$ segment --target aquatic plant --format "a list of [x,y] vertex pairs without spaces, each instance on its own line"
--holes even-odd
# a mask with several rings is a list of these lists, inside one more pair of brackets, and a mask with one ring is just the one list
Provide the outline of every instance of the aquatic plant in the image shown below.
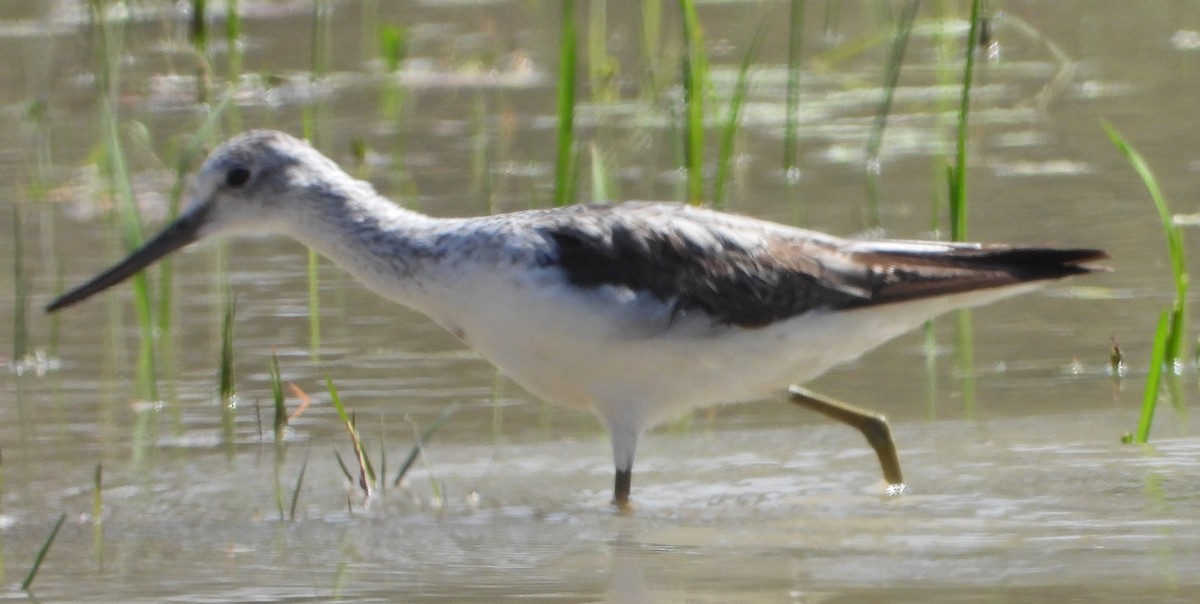
[[[1127,442],[1148,443],[1151,426],[1156,409],[1164,367],[1172,367],[1171,378],[1178,377],[1175,369],[1179,362],[1184,334],[1189,280],[1186,264],[1182,230],[1175,222],[1167,202],[1149,165],[1138,151],[1112,126],[1105,121],[1103,127],[1114,144],[1142,180],[1158,212],[1167,246],[1175,289],[1175,298],[1171,308],[1162,310],[1157,323],[1139,421],[1136,432],[1124,438]],[[1178,388],[1172,388],[1172,403],[1178,408],[1182,408],[1182,401],[1178,393]]]
[[864,167],[867,185],[867,205],[868,225],[875,227],[882,226],[879,193],[879,177],[881,172],[880,157],[884,134],[893,103],[908,42],[921,0],[910,0],[898,19],[889,58],[884,69],[883,97],[881,100],[866,148]]
[[445,408],[433,422],[420,433],[416,442],[405,459],[392,482],[393,486],[399,485],[416,461],[424,447],[460,407],[457,403]]
[[683,81],[683,167],[686,179],[685,202],[699,206],[704,200],[704,136],[705,132],[704,111],[705,99],[709,83],[707,59],[704,46],[704,35],[693,0],[680,0],[685,48],[682,67]]
[[51,546],[55,540],[66,518],[66,514],[64,511],[59,517],[35,557],[32,567],[21,584],[22,591],[29,591],[44,560]]
[[574,137],[575,89],[577,41],[574,0],[563,0],[560,25],[559,60],[559,71],[556,98],[558,117],[553,205],[557,207],[571,204],[574,198],[574,180],[576,149]]
[[758,55],[768,22],[765,16],[759,25],[749,48],[739,68],[736,82],[731,95],[722,130],[718,153],[716,174],[714,179],[712,201],[714,207],[723,208],[725,204],[726,189],[731,178],[734,161],[735,139],[740,126],[741,111],[746,95],[749,79],[749,69]]
[[785,119],[783,161],[783,168],[790,182],[795,182],[798,174],[798,121],[801,75],[801,57],[805,19],[806,0],[791,0],[790,4],[788,24],[789,26],[787,60],[787,88],[785,106]]
[[[360,473],[357,483],[363,491],[365,496],[370,496],[377,482],[376,474],[365,451],[353,414],[348,414],[335,387],[331,377],[326,376],[326,385],[331,397],[333,404],[351,439]],[[343,471],[347,470],[342,463]]]

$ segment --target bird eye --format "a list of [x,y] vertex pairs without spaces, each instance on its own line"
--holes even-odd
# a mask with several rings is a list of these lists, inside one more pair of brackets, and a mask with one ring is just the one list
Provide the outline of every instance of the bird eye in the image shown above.
[[227,186],[234,188],[238,188],[247,183],[250,178],[251,174],[250,170],[242,166],[238,166],[230,169],[226,175],[225,182]]

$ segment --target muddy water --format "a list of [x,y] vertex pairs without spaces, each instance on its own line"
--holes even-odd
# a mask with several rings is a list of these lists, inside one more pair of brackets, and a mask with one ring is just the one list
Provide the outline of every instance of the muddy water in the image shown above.
[[[175,262],[177,315],[160,385],[163,401],[139,401],[133,365],[139,337],[127,285],[64,314],[55,350],[52,323],[37,310],[59,287],[88,277],[121,254],[90,156],[100,144],[96,27],[75,2],[0,5],[0,174],[1,342],[18,340],[17,254],[30,290],[26,354],[0,353],[10,370],[0,374],[0,579],[12,598],[57,517],[67,517],[33,587],[42,601],[491,601],[532,599],[567,601],[1193,601],[1200,593],[1200,443],[1187,415],[1162,402],[1151,449],[1122,445],[1119,436],[1135,428],[1153,323],[1173,293],[1158,217],[1141,184],[1106,138],[1100,121],[1109,120],[1145,154],[1178,214],[1196,212],[1200,8],[1181,0],[1125,14],[1079,2],[1007,2],[993,25],[1001,55],[979,66],[970,144],[972,238],[1105,247],[1116,270],[972,313],[973,371],[965,371],[953,317],[937,323],[932,341],[913,333],[810,386],[885,412],[892,420],[910,488],[901,498],[883,497],[875,460],[858,435],[776,400],[698,413],[648,435],[638,457],[633,517],[617,517],[607,505],[611,478],[607,439],[594,419],[535,401],[422,317],[372,296],[332,266],[321,265],[320,357],[311,355],[305,254],[294,242],[263,239],[190,249]],[[245,1],[244,72],[223,128],[275,127],[299,133],[305,108],[313,112],[318,146],[392,196],[434,215],[459,215],[545,205],[552,189],[556,2],[342,2],[330,6],[328,72],[311,86],[311,4]],[[715,2],[701,5],[719,108],[764,11],[775,10],[747,102],[732,209],[849,235],[872,227],[859,160],[874,115],[887,47],[878,3],[846,3],[836,16],[811,6],[800,130],[800,180],[790,187],[781,170],[786,6]],[[148,221],[158,224],[171,183],[171,149],[203,120],[183,18],[141,2],[128,18],[118,103],[138,197]],[[914,35],[883,152],[879,222],[891,237],[928,237],[954,97],[957,65],[938,51],[938,13],[928,6]],[[581,68],[580,130],[602,149],[619,198],[678,199],[677,146],[668,111],[649,102],[639,10],[609,2],[605,40],[618,68],[613,100],[601,101]],[[323,386],[326,374],[335,380],[389,486],[365,502],[337,466],[353,454]],[[215,399],[221,295],[213,275],[223,252],[237,300],[237,410],[223,413]],[[270,437],[268,358],[275,349],[284,378],[312,395],[313,405],[293,422],[282,448]],[[410,55],[397,75],[383,74],[373,40],[379,22],[406,26]],[[419,432],[451,404],[461,405],[399,488],[389,482]],[[671,6],[664,8],[660,78],[675,81],[678,24]],[[225,88],[228,56],[217,32],[211,49],[215,95]],[[1197,372],[1188,364],[1179,381],[1184,408],[1195,409]],[[1123,347],[1129,371],[1115,380],[1106,365],[1112,338]],[[363,163],[349,151],[355,138],[372,150]],[[45,100],[45,119],[30,117],[30,100]],[[93,485],[97,466],[103,468],[98,517]],[[668,86],[660,94],[667,107],[679,93]],[[585,168],[580,198],[592,195]],[[292,492],[304,472],[292,520]]]

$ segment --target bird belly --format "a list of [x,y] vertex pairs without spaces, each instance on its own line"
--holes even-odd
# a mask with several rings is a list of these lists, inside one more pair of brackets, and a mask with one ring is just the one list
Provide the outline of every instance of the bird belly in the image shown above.
[[1028,284],[845,311],[814,311],[756,328],[717,324],[701,312],[673,318],[669,303],[616,287],[578,288],[551,274],[531,277],[479,276],[462,280],[470,289],[442,299],[455,301],[427,312],[529,392],[553,404],[591,410],[611,424],[615,416],[642,429],[696,408],[768,397],[792,383],[805,383],[838,364],[852,360],[892,338],[948,310],[988,302],[1032,288]]

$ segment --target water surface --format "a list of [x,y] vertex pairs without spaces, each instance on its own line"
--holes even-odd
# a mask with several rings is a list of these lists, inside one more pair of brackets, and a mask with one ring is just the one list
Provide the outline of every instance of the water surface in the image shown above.
[[[322,264],[320,359],[310,351],[306,254],[295,242],[264,238],[198,247],[177,257],[172,353],[162,360],[161,401],[140,401],[133,366],[139,338],[128,285],[64,313],[55,351],[50,319],[36,310],[64,285],[80,282],[123,254],[107,196],[90,159],[100,144],[97,27],[78,3],[11,3],[0,8],[0,119],[0,265],[0,316],[17,316],[15,262],[20,249],[29,292],[28,350],[0,353],[9,370],[0,375],[0,576],[11,599],[58,515],[68,518],[33,587],[43,601],[501,601],[759,601],[763,602],[1187,601],[1200,596],[1200,442],[1187,416],[1163,401],[1150,448],[1121,445],[1120,436],[1134,429],[1154,322],[1173,294],[1164,244],[1152,203],[1099,124],[1109,120],[1145,154],[1177,212],[1193,213],[1200,53],[1187,42],[1200,25],[1196,3],[1178,0],[1123,14],[1081,2],[1007,2],[994,24],[1001,57],[980,63],[970,138],[971,238],[1106,248],[1115,270],[973,312],[973,371],[963,370],[954,317],[937,322],[932,342],[916,332],[819,379],[812,388],[885,412],[892,422],[910,488],[903,497],[883,497],[877,462],[858,434],[777,400],[704,411],[649,434],[639,452],[633,517],[618,517],[608,505],[612,477],[607,438],[594,418],[537,402],[426,319],[370,294],[330,264]],[[312,4],[244,1],[244,73],[231,105],[241,128],[274,127],[300,134],[306,108],[314,112],[318,147],[396,199],[434,215],[467,215],[547,205],[551,191],[558,4],[546,2],[346,2],[329,5],[329,68],[312,84]],[[702,3],[718,113],[764,10],[775,10],[745,110],[732,210],[847,235],[871,230],[861,158],[880,92],[887,37],[877,3],[846,3],[836,17],[812,2],[803,85],[799,180],[791,186],[781,169],[787,3]],[[678,136],[671,117],[679,42],[673,4],[664,11],[660,105],[645,82],[640,13],[609,3],[605,40],[618,68],[616,100],[598,101],[581,62],[579,123],[583,138],[603,149],[620,198],[679,199]],[[172,179],[171,150],[204,119],[183,17],[141,2],[128,18],[118,107],[138,198],[148,222],[159,225]],[[934,29],[962,31],[928,6],[912,42],[882,154],[880,226],[889,237],[933,237],[933,200],[943,196],[942,159],[957,92],[957,59],[939,53]],[[391,477],[419,433],[450,404],[461,404],[402,485],[365,499],[343,476],[333,452],[352,462],[349,440],[324,391],[325,375],[333,377],[375,460]],[[237,301],[237,409],[224,415],[215,394],[222,292],[214,276],[223,256]],[[268,359],[275,349],[284,376],[314,398],[277,449],[270,434]],[[378,22],[408,27],[411,49],[398,74],[384,74],[373,41]],[[230,69],[218,29],[211,52],[214,97],[225,94]],[[1196,372],[1188,363],[1180,379],[1184,408],[1195,409]],[[1107,355],[1115,338],[1129,363],[1124,378],[1110,376]],[[98,464],[104,473],[100,517],[94,516],[93,479]],[[288,520],[292,491],[306,463],[294,520]],[[0,341],[16,342],[18,323],[3,320]],[[363,163],[349,150],[356,139],[371,149]],[[43,121],[29,116],[35,98],[46,103]],[[581,42],[592,16],[581,6]],[[585,168],[580,200],[592,196]]]

